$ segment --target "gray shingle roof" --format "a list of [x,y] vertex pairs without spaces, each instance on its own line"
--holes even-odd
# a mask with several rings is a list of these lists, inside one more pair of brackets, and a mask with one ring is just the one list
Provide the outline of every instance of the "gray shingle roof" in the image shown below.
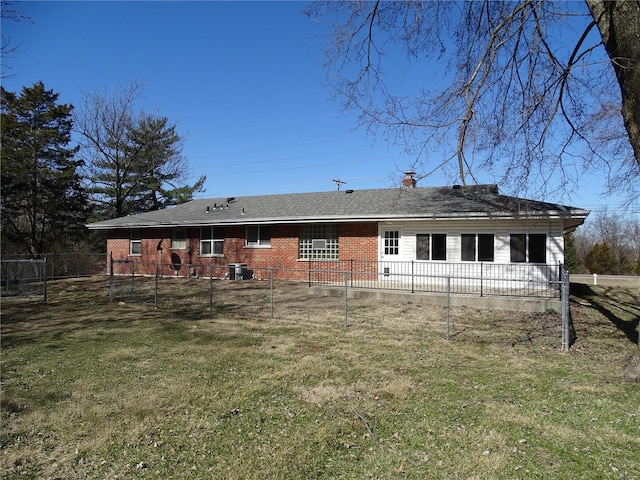
[[480,185],[466,188],[444,187],[422,187],[403,189],[387,189],[353,190],[224,198],[199,199],[166,209],[88,224],[89,229],[107,229],[176,226],[223,225],[238,225],[243,224],[355,221],[371,221],[413,219],[513,218],[522,217],[557,218],[572,219],[576,226],[582,223],[589,211],[556,204],[501,195],[496,185]]

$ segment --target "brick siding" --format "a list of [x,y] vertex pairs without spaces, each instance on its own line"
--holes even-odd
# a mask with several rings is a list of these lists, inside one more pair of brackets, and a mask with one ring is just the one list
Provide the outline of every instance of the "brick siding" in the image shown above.
[[[231,263],[246,263],[249,268],[262,269],[270,268],[283,269],[306,269],[309,262],[298,258],[300,226],[296,224],[271,226],[271,247],[245,247],[245,226],[227,227],[222,257],[199,256],[200,228],[186,228],[187,248],[178,250],[171,249],[172,230],[167,228],[159,229],[141,229],[141,255],[130,255],[130,229],[108,231],[107,250],[118,263],[114,267],[114,273],[129,273],[132,266],[120,262],[135,262],[136,273],[152,275],[161,264],[159,273],[166,275],[190,275],[190,265],[195,269],[196,275],[204,274],[203,266],[217,266],[226,267]],[[377,261],[378,255],[378,228],[376,222],[341,224],[338,229],[339,243],[339,260]],[[322,263],[314,261],[314,268],[323,268]],[[303,279],[306,274],[301,270],[298,276]],[[334,264],[331,268],[335,268],[335,262],[326,261],[327,264]]]

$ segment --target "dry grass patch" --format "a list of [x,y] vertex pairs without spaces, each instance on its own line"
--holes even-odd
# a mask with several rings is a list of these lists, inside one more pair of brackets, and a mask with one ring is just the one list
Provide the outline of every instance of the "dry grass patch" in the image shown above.
[[601,302],[599,308],[573,305],[578,342],[568,355],[559,351],[559,317],[453,309],[451,341],[444,338],[445,310],[404,301],[349,301],[349,327],[344,326],[344,299],[311,296],[307,287],[289,284],[276,290],[273,319],[269,294],[259,282],[215,282],[213,309],[209,303],[210,283],[198,280],[163,279],[164,295],[155,309],[152,282],[138,282],[132,296],[122,284],[117,302],[108,303],[105,278],[52,282],[49,303],[2,302],[2,427],[0,462],[6,478],[228,478],[240,479],[339,478],[640,478],[640,393],[636,384],[621,381],[624,360],[632,349],[627,326],[638,320],[637,306],[624,304],[633,293],[606,291],[606,302],[616,302],[608,311],[599,291],[592,291],[591,303]]

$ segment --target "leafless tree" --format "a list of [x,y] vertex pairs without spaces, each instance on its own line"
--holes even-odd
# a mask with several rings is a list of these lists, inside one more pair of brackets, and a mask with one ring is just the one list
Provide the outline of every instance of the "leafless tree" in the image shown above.
[[[386,2],[378,1],[313,2],[305,11],[312,18],[331,22],[332,33],[327,50],[328,81],[347,107],[359,113],[359,124],[373,135],[405,146],[416,158],[412,168],[424,176],[443,170],[455,181],[475,182],[480,173],[510,187],[512,191],[546,193],[579,187],[584,171],[596,172],[607,180],[606,188],[626,190],[629,199],[639,192],[640,166],[640,2],[588,0],[584,3],[525,0],[514,2],[473,1],[465,2],[418,1]],[[403,54],[407,61],[405,68],[391,68],[390,57],[397,61]],[[417,80],[421,85],[416,91],[407,80]]]
[[[8,78],[7,70],[10,70],[10,66],[6,64],[6,59],[16,55],[18,51],[19,45],[14,45],[11,43],[11,39],[2,34],[0,41],[0,56],[2,59],[0,75],[0,78]],[[29,17],[23,15],[17,10],[11,7],[14,2],[3,0],[0,3],[0,19],[11,20],[17,22],[22,20],[31,21]]]
[[190,200],[195,192],[201,191],[205,180],[203,175],[194,185],[184,185],[190,174],[186,160],[181,153],[183,140],[176,132],[176,126],[163,117],[156,117],[136,110],[136,103],[144,93],[142,84],[134,81],[124,87],[101,91],[84,93],[82,101],[74,116],[74,127],[79,135],[81,148],[79,154],[86,164],[87,187],[97,214],[100,218],[110,218],[157,209]]
[[584,272],[585,260],[591,250],[598,244],[606,244],[611,255],[611,263],[608,267],[613,273],[628,274],[638,274],[638,267],[640,260],[640,221],[635,214],[623,214],[603,208],[592,214],[586,224],[574,233],[574,239],[577,259]]

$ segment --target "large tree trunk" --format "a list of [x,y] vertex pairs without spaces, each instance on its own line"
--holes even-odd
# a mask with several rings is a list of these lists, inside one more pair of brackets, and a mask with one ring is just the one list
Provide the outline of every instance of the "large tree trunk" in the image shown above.
[[630,357],[624,372],[624,378],[629,381],[638,382],[640,381],[640,345],[634,351]]
[[605,48],[611,60],[621,90],[622,108],[622,114],[636,160],[640,167],[640,0],[585,0],[596,22],[604,42]]

